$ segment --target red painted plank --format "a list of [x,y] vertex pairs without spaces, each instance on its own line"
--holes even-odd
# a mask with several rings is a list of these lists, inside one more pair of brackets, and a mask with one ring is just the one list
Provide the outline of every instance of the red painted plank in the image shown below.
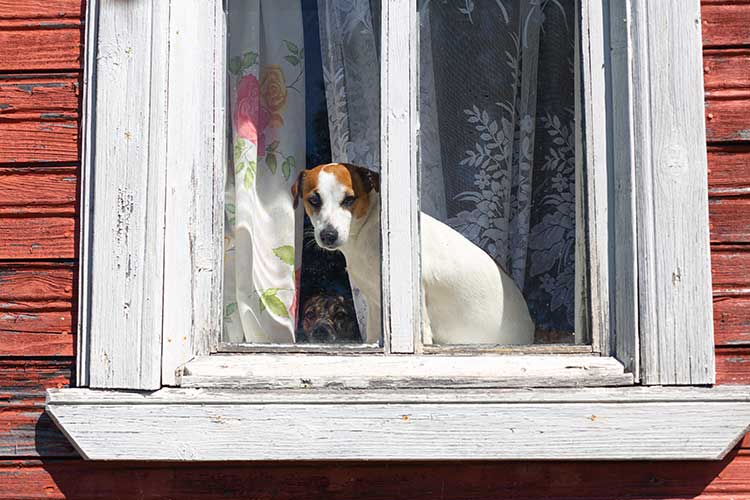
[[69,385],[72,377],[73,359],[63,360],[56,359],[46,360],[0,359],[0,407],[33,407],[43,405],[45,400],[45,395],[44,391],[48,388],[61,388]]
[[724,46],[750,45],[750,3],[746,0],[703,0],[702,4],[703,42],[705,47]]
[[750,348],[720,348],[716,348],[716,374],[717,384],[733,384],[750,385]]
[[[64,387],[69,384],[71,376],[72,360],[65,362],[54,360],[46,361],[0,360],[0,456],[8,457],[17,456],[67,457],[76,456],[71,446],[44,412],[44,389]],[[0,479],[0,490],[2,490],[2,479]]]
[[714,324],[715,342],[717,346],[750,346],[750,296],[723,296],[714,298]]
[[708,172],[709,192],[710,196],[733,195],[747,193],[750,188],[750,145],[724,145],[720,146],[708,145]]
[[56,162],[73,163],[78,161],[79,155],[78,147],[79,133],[78,121],[72,120],[50,121],[39,122],[35,121],[0,121],[0,164],[27,163],[45,163]]
[[402,498],[412,500],[464,500],[533,499],[562,500],[585,499],[662,499],[737,500],[750,498],[750,455],[739,450],[726,460],[718,462],[501,462],[461,463],[314,463],[250,464],[236,463],[197,464],[84,462],[77,460],[12,460],[0,462],[0,499],[63,498],[81,500],[140,499],[184,499],[201,500],[235,498],[269,499],[390,500]]
[[708,94],[705,106],[706,114],[706,132],[708,141],[731,142],[750,142],[750,123],[747,118],[750,114],[750,90],[727,90],[725,91],[715,91]]
[[79,75],[75,73],[58,75],[8,75],[0,77],[0,118],[26,119],[43,120],[47,117],[65,114],[74,119],[77,117],[79,100]]
[[750,246],[743,245],[727,246],[720,246],[714,245],[711,250],[713,289],[725,290],[735,288],[741,289],[746,288],[750,289]]
[[67,20],[62,24],[53,24],[43,21],[39,21],[35,23],[3,21],[0,25],[0,46],[4,48],[0,53],[0,71],[6,72],[19,71],[52,70],[78,70],[81,66],[82,24],[76,20]]
[[83,14],[84,1],[80,0],[24,0],[22,3],[17,0],[0,0],[0,19],[26,19],[49,18],[81,18]]
[[750,66],[750,49],[729,49],[724,48],[720,49],[707,49],[703,51],[704,74],[704,83],[706,90],[750,88],[750,71],[747,70]]
[[45,302],[50,301],[71,301],[73,297],[73,289],[76,278],[75,271],[73,264],[57,263],[0,263],[0,309],[5,304],[25,300]]
[[55,168],[0,168],[0,215],[39,214],[50,215],[54,214],[75,215],[77,206],[77,177],[78,169],[74,167],[57,167]]
[[5,259],[71,259],[75,257],[75,219],[71,217],[0,217],[0,260]]
[[712,243],[750,243],[750,198],[742,197],[744,198],[713,198],[709,200],[709,213],[710,235]]
[[[73,457],[78,456],[72,446],[44,411],[43,405],[34,408],[26,407],[17,408],[12,406],[3,408],[0,412],[0,457]],[[4,487],[0,478],[0,490]]]

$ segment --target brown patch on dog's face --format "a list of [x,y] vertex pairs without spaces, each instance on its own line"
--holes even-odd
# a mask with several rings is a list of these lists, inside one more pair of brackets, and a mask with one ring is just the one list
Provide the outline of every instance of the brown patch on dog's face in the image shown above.
[[314,343],[341,343],[360,342],[361,340],[352,307],[341,295],[335,296],[319,294],[311,297],[304,303],[302,326],[307,342]]
[[345,197],[342,207],[350,211],[355,218],[362,218],[367,214],[370,204],[370,190],[379,191],[379,175],[365,168],[349,164],[335,163],[319,165],[312,169],[300,172],[297,180],[292,187],[292,194],[295,209],[298,204],[299,198],[302,198],[306,213],[311,216],[320,210],[323,200],[317,195],[318,179],[322,171],[332,174],[345,191],[345,196],[353,199],[350,205]]
[[366,218],[370,210],[372,190],[378,188],[378,175],[364,168],[346,164],[333,163],[318,166],[310,170],[301,172],[295,184],[291,189],[295,208],[301,198],[314,229],[315,240],[320,247],[330,251],[338,249],[347,243],[351,226],[353,220]]

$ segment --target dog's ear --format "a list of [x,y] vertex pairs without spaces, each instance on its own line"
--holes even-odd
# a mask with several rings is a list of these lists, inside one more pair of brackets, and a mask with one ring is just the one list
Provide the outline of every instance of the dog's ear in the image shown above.
[[349,169],[351,173],[358,175],[363,182],[365,191],[368,192],[374,189],[376,192],[380,192],[380,174],[365,167],[346,163],[344,165]]
[[298,175],[298,176],[291,188],[291,192],[293,199],[293,208],[296,209],[299,203],[299,199],[302,195],[303,186],[304,178],[306,171],[302,170]]

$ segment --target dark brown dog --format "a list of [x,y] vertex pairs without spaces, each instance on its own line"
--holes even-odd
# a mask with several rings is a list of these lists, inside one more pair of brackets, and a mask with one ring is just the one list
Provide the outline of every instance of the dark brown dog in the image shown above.
[[306,300],[303,309],[302,328],[308,343],[344,343],[361,342],[356,319],[351,303],[347,304],[346,300],[341,295],[333,295],[317,294]]

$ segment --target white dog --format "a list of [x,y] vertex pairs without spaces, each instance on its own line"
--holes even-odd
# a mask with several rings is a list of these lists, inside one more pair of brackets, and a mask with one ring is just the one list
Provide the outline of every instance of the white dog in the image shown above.
[[[421,212],[421,227],[423,303],[422,312],[425,344],[532,344],[535,329],[522,294],[510,277],[482,250],[453,229]],[[377,343],[381,334],[381,307],[380,204],[378,175],[364,168],[346,164],[330,163],[301,172],[292,189],[295,209],[300,198],[312,223],[317,244],[325,250],[340,250],[344,255],[350,280],[363,293],[368,306],[367,343]]]

